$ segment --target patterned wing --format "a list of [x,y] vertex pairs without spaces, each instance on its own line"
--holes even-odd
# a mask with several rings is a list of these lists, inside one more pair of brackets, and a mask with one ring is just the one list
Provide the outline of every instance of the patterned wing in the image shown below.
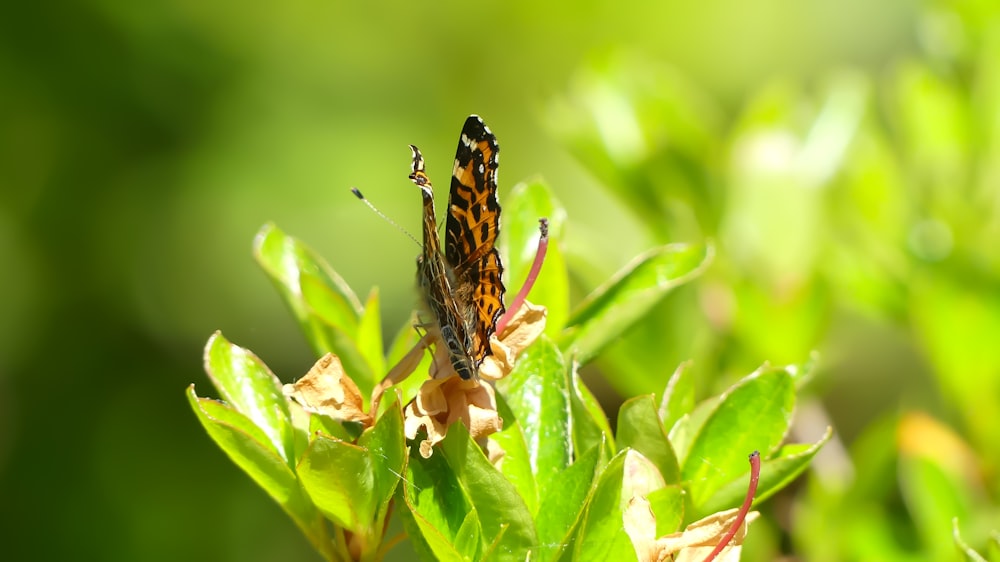
[[497,197],[497,174],[499,147],[494,135],[478,115],[470,115],[465,122],[457,149],[450,190],[448,214],[446,224],[445,255],[459,286],[471,288],[471,306],[472,348],[469,352],[477,367],[490,352],[489,338],[495,331],[496,322],[504,314],[503,298],[505,291],[501,278],[503,268],[498,251],[495,246],[499,227],[500,208]]
[[457,291],[452,283],[451,270],[441,253],[434,208],[433,189],[430,181],[425,172],[424,161],[418,148],[411,145],[413,156],[412,172],[409,177],[421,190],[423,201],[423,253],[418,259],[418,282],[428,308],[433,316],[443,342],[447,347],[455,371],[464,379],[473,378],[478,368],[470,354],[474,342],[464,311],[469,308],[469,304],[461,301],[462,291]]

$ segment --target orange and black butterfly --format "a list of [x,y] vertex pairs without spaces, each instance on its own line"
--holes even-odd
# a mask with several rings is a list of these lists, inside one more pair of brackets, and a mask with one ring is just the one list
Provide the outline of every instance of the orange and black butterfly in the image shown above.
[[503,269],[496,243],[499,226],[500,208],[497,197],[497,173],[499,149],[495,136],[477,115],[470,115],[464,124],[456,154],[451,183],[445,232],[445,248],[442,254],[437,227],[431,183],[424,170],[424,160],[419,150],[411,145],[413,156],[411,179],[421,190],[423,201],[423,253],[418,258],[418,281],[435,324],[440,331],[441,341],[446,345],[455,371],[464,379],[476,378],[481,362],[492,352],[488,341],[495,331],[497,321],[505,312],[503,301],[505,290],[501,277]]

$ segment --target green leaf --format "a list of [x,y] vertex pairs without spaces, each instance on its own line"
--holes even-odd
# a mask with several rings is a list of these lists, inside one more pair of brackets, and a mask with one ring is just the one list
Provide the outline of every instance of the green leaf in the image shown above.
[[464,560],[477,560],[482,558],[480,554],[482,550],[482,533],[481,522],[477,511],[473,508],[467,514],[462,524],[457,531],[455,540],[453,546]]
[[538,543],[537,536],[531,514],[517,490],[488,460],[479,446],[472,440],[463,424],[453,424],[449,429],[446,439],[439,446],[451,469],[457,476],[466,494],[478,513],[484,539],[494,543],[492,558],[499,560],[523,560]]
[[379,289],[375,286],[371,291],[367,300],[358,326],[357,339],[357,348],[368,366],[373,377],[367,386],[367,390],[362,389],[369,394],[375,381],[386,373],[380,313]]
[[373,491],[370,501],[376,502],[375,530],[380,538],[383,528],[382,524],[388,513],[390,503],[405,467],[407,455],[401,406],[395,405],[380,416],[371,430],[364,432],[359,440],[359,445],[366,449],[371,459],[373,480]]
[[672,244],[656,248],[640,256],[613,277],[608,283],[591,294],[572,316],[560,344],[563,350],[574,349],[580,362],[588,362],[606,345],[614,340],[648,312],[650,308],[674,288],[692,279],[701,273],[713,259],[714,251],[711,245]]
[[571,438],[570,407],[568,400],[570,389],[565,364],[559,351],[552,342],[543,336],[519,356],[513,373],[497,382],[497,386],[521,426],[540,495],[545,494],[549,486],[553,485],[559,473],[569,466],[573,456],[573,443]]
[[467,514],[475,512],[460,483],[456,474],[442,454],[434,454],[428,459],[421,458],[418,453],[412,451],[406,467],[406,476],[401,483],[404,501],[410,516],[409,522],[404,518],[409,536],[415,539],[419,548],[432,554],[431,560],[462,560],[462,556],[455,549],[454,545],[462,529],[468,529]]
[[536,526],[539,539],[538,560],[557,560],[566,549],[572,546],[572,533],[582,518],[586,500],[592,488],[603,445],[599,443],[581,456],[570,466],[559,474],[558,480],[562,486],[549,488],[547,495],[541,499],[541,506],[536,518]]
[[691,373],[691,362],[687,361],[679,365],[669,380],[663,394],[658,414],[665,428],[672,428],[682,415],[689,413],[694,408],[695,400],[694,378]]
[[489,437],[496,442],[505,453],[500,468],[505,477],[515,486],[533,516],[538,514],[539,494],[536,483],[531,458],[523,429],[519,421],[510,408],[502,394],[498,393],[496,397],[497,401],[497,410],[503,422],[502,430]]
[[701,428],[715,409],[721,397],[716,395],[697,404],[694,409],[680,417],[669,431],[668,435],[679,462],[683,466],[690,450],[691,445]]
[[354,422],[350,422],[338,420],[326,415],[315,413],[309,414],[308,439],[310,441],[320,433],[338,439],[349,442],[355,442],[363,431],[356,428],[361,424]]
[[656,536],[661,537],[679,530],[684,519],[684,489],[678,485],[668,485],[663,488],[651,492],[645,496],[650,504],[651,509],[656,519]]
[[233,408],[213,400],[198,397],[192,384],[187,391],[189,403],[200,422],[213,440],[234,463],[250,476],[252,480],[277,502],[306,536],[317,550],[328,559],[334,559],[333,547],[327,532],[326,522],[308,496],[304,493],[293,471],[275,450],[265,433],[247,417]]
[[313,439],[298,465],[297,470],[300,480],[315,504],[324,515],[343,527],[359,534],[367,535],[377,509],[374,494],[375,487],[371,458],[362,447],[320,434]]
[[220,332],[216,332],[207,342],[204,354],[205,369],[222,398],[228,402],[238,411],[247,417],[266,434],[275,451],[291,466],[294,458],[295,442],[295,433],[286,399],[283,394],[281,383],[259,358],[248,350],[232,344],[225,339]]
[[374,374],[356,345],[360,321],[363,310],[361,304],[344,280],[310,249],[296,239],[287,235],[271,223],[262,227],[254,241],[255,258],[277,287],[299,323],[318,358],[329,351],[338,355],[347,372],[363,390],[370,389]]
[[677,459],[657,412],[657,408],[652,395],[636,397],[627,401],[619,409],[617,443],[619,449],[631,448],[641,453],[657,467],[665,482],[673,484],[680,482],[680,470]]
[[719,402],[701,427],[694,439],[682,467],[682,478],[689,483],[690,500],[696,506],[701,506],[724,485],[747,471],[747,455],[756,449],[766,456],[779,446],[790,424],[795,399],[793,378],[785,369],[763,368],[740,381],[723,394]]
[[356,382],[363,393],[369,394],[373,386],[374,374],[358,346],[358,319],[353,319],[353,323],[347,322],[352,319],[345,312],[339,295],[322,279],[314,275],[302,274],[300,281],[303,302],[308,306],[311,313],[310,319],[314,332],[320,336],[316,341],[321,343],[317,350],[320,355],[331,352],[337,355],[344,367],[346,373]]
[[572,435],[575,451],[587,451],[599,444],[602,448],[605,460],[609,460],[615,451],[613,436],[608,420],[599,403],[590,391],[583,383],[577,372],[578,364],[573,362],[570,372],[571,391],[570,400],[572,419]]
[[574,560],[636,560],[636,554],[630,538],[624,530],[623,513],[628,502],[634,495],[645,495],[657,488],[648,481],[651,476],[663,487],[656,468],[637,452],[626,449],[613,458],[600,476],[588,504],[582,526],[576,539]]
[[[441,528],[436,526],[427,518],[411,509],[402,509],[399,514],[407,535],[418,556],[423,560],[431,561],[466,562],[466,558],[456,549],[455,543],[459,542],[464,546],[464,541],[449,538],[442,533]],[[470,510],[456,532],[456,536],[462,536],[468,533],[470,528],[475,528],[475,523],[470,521],[478,519],[475,510]],[[412,498],[409,489],[403,494],[407,498]],[[405,504],[411,506],[410,499],[406,499]]]
[[547,307],[546,334],[554,336],[562,330],[569,316],[569,280],[565,258],[559,246],[563,236],[566,214],[565,210],[555,198],[548,186],[539,180],[528,183],[518,183],[505,199],[503,210],[503,226],[499,234],[499,243],[506,257],[505,265],[508,300],[521,289],[537,252],[539,235],[539,218],[548,218],[549,243],[545,259],[540,274],[528,296],[529,301]]
[[[762,460],[759,481],[754,503],[758,505],[788,485],[804,471],[821,448],[832,437],[832,429],[828,428],[820,440],[813,444],[795,444],[783,446],[773,458]],[[719,489],[694,515],[695,519],[723,510],[737,507],[744,501],[749,483],[750,462],[746,462],[745,472]]]

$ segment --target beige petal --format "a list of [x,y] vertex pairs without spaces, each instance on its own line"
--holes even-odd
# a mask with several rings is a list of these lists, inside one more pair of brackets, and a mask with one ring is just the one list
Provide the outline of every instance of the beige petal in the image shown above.
[[492,336],[490,342],[492,354],[486,357],[480,367],[480,376],[488,380],[498,380],[511,372],[516,358],[524,349],[538,338],[544,331],[547,311],[545,307],[525,302],[501,334]]
[[364,400],[357,386],[351,378],[347,376],[339,359],[329,352],[317,361],[305,376],[293,384],[286,384],[283,388],[283,394],[299,403],[306,411],[326,415],[339,420],[350,421],[358,421],[370,426],[372,420],[364,410]]
[[[739,510],[731,509],[710,515],[687,526],[684,531],[665,536],[656,541],[655,552],[658,560],[666,560],[668,555],[674,555],[674,562],[700,562],[711,552],[730,528],[735,520]],[[730,562],[738,562],[742,544],[747,534],[748,525],[759,516],[759,512],[750,512],[729,544],[716,558],[717,561]]]

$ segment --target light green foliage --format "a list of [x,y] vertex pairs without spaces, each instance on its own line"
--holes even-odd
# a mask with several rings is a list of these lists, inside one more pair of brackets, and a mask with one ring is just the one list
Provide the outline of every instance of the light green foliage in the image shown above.
[[[496,384],[504,428],[492,438],[507,454],[497,468],[457,425],[428,460],[409,452],[398,428],[401,404],[391,395],[378,417],[389,454],[372,455],[363,432],[357,444],[336,424],[304,440],[275,402],[273,376],[247,352],[223,347],[210,354],[213,380],[230,407],[190,396],[212,439],[287,511],[324,556],[343,554],[343,528],[367,538],[365,556],[381,556],[379,531],[391,496],[415,552],[427,560],[492,560],[635,559],[635,550],[621,523],[629,498],[643,496],[655,515],[658,536],[738,504],[746,491],[747,453],[759,449],[763,460],[757,503],[785,492],[780,520],[751,527],[747,559],[777,558],[782,539],[808,560],[996,560],[1000,415],[1000,251],[1000,101],[1000,11],[983,1],[926,8],[923,43],[913,55],[894,60],[879,74],[846,67],[824,73],[807,84],[792,79],[772,80],[735,105],[716,104],[681,74],[657,61],[622,50],[594,55],[547,108],[550,128],[625,211],[649,249],[602,282],[591,283],[603,256],[566,247],[571,221],[543,181],[519,184],[506,195],[500,241],[511,291],[525,278],[537,243],[536,218],[548,216],[552,238],[548,259],[530,300],[550,308],[545,335],[523,353],[513,373]],[[336,351],[365,394],[415,341],[406,325],[384,358],[377,291],[363,305],[338,276],[298,242],[269,225],[258,235],[257,258],[277,284],[316,352]],[[589,364],[627,398],[618,411],[615,430],[578,371]],[[333,523],[333,537],[316,534],[319,513]],[[808,480],[792,495],[782,490],[811,467]],[[353,471],[364,476],[348,487],[328,484]],[[399,390],[404,405],[416,392],[412,380]],[[834,391],[850,386],[846,405]],[[881,346],[885,332],[901,343]]]
[[[711,504],[722,510],[737,506],[747,486],[747,453],[759,448],[773,467],[762,492],[770,494],[801,471],[820,445],[780,449],[790,423],[795,397],[792,371],[764,367],[718,397],[701,403],[702,417],[683,411],[695,406],[689,377],[679,368],[663,397],[641,396],[622,405],[615,436],[598,402],[578,377],[577,366],[632,326],[670,290],[697,277],[712,260],[711,246],[675,245],[654,249],[624,268],[571,313],[556,313],[555,341],[544,334],[520,355],[513,372],[496,383],[498,406],[505,427],[491,438],[504,450],[503,461],[496,467],[459,422],[427,459],[403,435],[402,403],[390,393],[369,429],[314,413],[287,402],[277,378],[252,354],[215,334],[206,347],[206,369],[226,404],[188,394],[197,416],[215,442],[287,511],[321,554],[329,560],[378,559],[385,555],[385,527],[394,503],[414,552],[428,560],[634,559],[637,551],[623,528],[623,512],[633,497],[647,498],[661,534],[677,531]],[[384,360],[378,349],[378,293],[373,291],[363,307],[332,269],[294,239],[268,224],[257,237],[256,252],[319,354],[331,349],[355,359],[343,364],[347,374],[369,381],[371,369],[394,363],[415,340],[402,335]],[[535,210],[565,216],[543,183],[517,189],[507,203],[513,217],[527,217]],[[546,262],[537,290],[563,307],[568,302],[565,261]],[[528,228],[511,228],[506,240],[509,248],[537,245]],[[562,219],[552,222],[550,256],[559,256]],[[674,443],[664,422],[687,428]]]
[[[716,257],[696,282],[668,295],[621,340],[613,341],[595,361],[612,385],[626,395],[653,391],[682,356],[668,355],[682,348],[695,363],[675,379],[679,396],[669,395],[661,410],[695,510],[716,511],[739,496],[738,468],[716,455],[733,456],[750,442],[782,459],[764,461],[760,497],[766,497],[808,466],[817,446],[781,446],[798,392],[807,394],[810,439],[820,438],[824,420],[844,430],[819,439],[837,441],[836,453],[822,457],[810,483],[785,514],[797,554],[809,560],[961,560],[994,544],[1000,513],[997,439],[1000,434],[1000,250],[1000,10],[994,2],[935,2],[920,14],[920,47],[875,72],[847,67],[825,72],[806,83],[787,78],[770,81],[729,110],[660,62],[623,52],[593,58],[564,95],[556,97],[551,127],[645,230],[650,244],[713,238]],[[814,349],[826,353],[817,372],[764,369],[695,408],[674,405],[692,392],[689,376],[699,373],[697,390],[719,390],[764,359],[780,364],[800,363]],[[759,559],[776,557],[774,537],[760,541]],[[635,425],[619,429],[619,440],[634,441]],[[635,398],[622,407],[622,418],[641,406]]]

